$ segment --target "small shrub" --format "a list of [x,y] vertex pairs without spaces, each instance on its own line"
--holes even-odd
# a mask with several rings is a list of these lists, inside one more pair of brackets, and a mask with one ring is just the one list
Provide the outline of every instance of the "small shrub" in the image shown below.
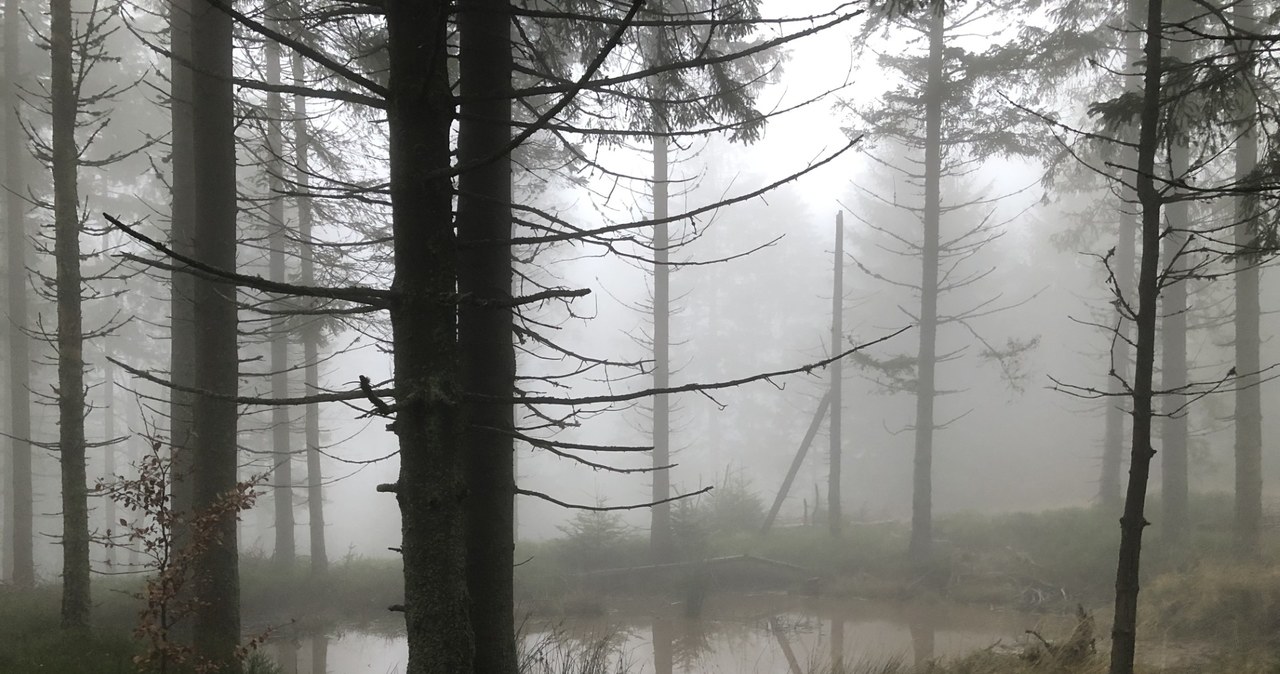
[[585,510],[578,511],[570,521],[558,528],[567,536],[561,553],[568,567],[574,571],[589,571],[615,566],[625,559],[622,553],[623,544],[631,532],[616,512]]

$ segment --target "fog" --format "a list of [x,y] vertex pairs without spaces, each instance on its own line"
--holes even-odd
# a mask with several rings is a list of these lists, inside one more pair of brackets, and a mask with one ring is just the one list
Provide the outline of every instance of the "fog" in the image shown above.
[[[1233,649],[1272,663],[1271,641],[1222,624],[1274,624],[1275,419],[1269,416],[1277,323],[1270,263],[1275,251],[1271,36],[1260,37],[1243,2],[1229,16],[1156,0],[1117,7],[1005,3],[669,3],[504,3],[440,9],[439,32],[383,3],[9,2],[4,11],[6,296],[2,602],[67,628],[118,636],[141,610],[133,647],[139,672],[175,657],[221,658],[248,642],[276,664],[223,662],[236,671],[508,671],[595,671],[843,671],[914,671],[978,654],[1089,671],[1134,671],[1135,626],[1139,668],[1194,667]],[[44,652],[23,653],[0,672],[53,663]],[[190,585],[150,595],[167,573],[190,574]],[[484,51],[508,32],[515,66]],[[1224,584],[1251,577],[1247,607]],[[219,622],[224,641],[189,634]]]

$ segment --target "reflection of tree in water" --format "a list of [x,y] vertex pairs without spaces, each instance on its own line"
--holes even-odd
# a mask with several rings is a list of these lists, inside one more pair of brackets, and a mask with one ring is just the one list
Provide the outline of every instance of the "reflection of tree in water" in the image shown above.
[[311,642],[311,674],[328,674],[328,669],[327,660],[329,639],[327,633],[321,632],[314,635]]
[[708,621],[696,619],[686,619],[680,621],[680,632],[674,641],[672,647],[675,661],[685,671],[702,671],[695,666],[701,661],[704,656],[712,651],[713,641],[716,631],[715,627]]
[[913,652],[913,662],[917,667],[933,661],[936,657],[935,639],[936,631],[935,622],[930,614],[922,611],[909,617],[908,624],[912,642]]

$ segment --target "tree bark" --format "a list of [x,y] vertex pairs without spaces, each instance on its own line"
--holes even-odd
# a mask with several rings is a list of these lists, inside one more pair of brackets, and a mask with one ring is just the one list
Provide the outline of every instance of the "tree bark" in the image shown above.
[[[294,110],[293,131],[295,152],[297,196],[296,203],[300,242],[300,284],[307,286],[315,286],[313,236],[313,214],[310,190],[309,155],[310,136],[307,124],[307,111],[306,98],[295,94],[293,101]],[[328,569],[323,498],[323,479],[320,450],[320,417],[318,403],[310,403],[304,407],[304,427],[306,451],[309,524],[310,569],[313,575],[324,575]],[[320,333],[318,318],[307,318],[301,333],[304,367],[304,384],[308,395],[319,391],[318,360]],[[294,51],[291,60],[292,78],[295,84],[304,84],[305,70],[302,56]]]
[[[1099,502],[1107,512],[1120,512],[1123,503],[1121,475],[1122,471],[1126,409],[1123,384],[1128,383],[1130,374],[1132,323],[1122,310],[1117,309],[1117,333],[1112,342],[1110,365],[1112,372],[1108,379],[1108,404],[1106,410],[1103,460],[1099,488]],[[1123,298],[1133,297],[1136,250],[1135,246],[1136,224],[1134,214],[1126,211],[1127,205],[1136,203],[1137,199],[1132,190],[1122,186],[1123,201],[1120,212],[1115,255],[1111,263],[1116,282],[1116,292]],[[1140,62],[1142,52],[1140,33],[1130,30],[1125,35],[1126,68]],[[1140,25],[1142,18],[1142,0],[1128,0],[1126,7],[1126,18],[1130,26]],[[1127,148],[1122,151],[1127,165],[1136,165],[1137,159],[1136,152]],[[1136,142],[1138,133],[1135,128],[1128,126],[1125,133],[1127,141]],[[1127,77],[1127,88],[1134,93],[1140,91],[1141,83]]]
[[50,0],[51,107],[52,147],[51,156],[54,197],[54,243],[57,314],[59,448],[63,520],[63,586],[61,622],[64,629],[86,629],[90,612],[90,571],[86,465],[84,369],[77,176],[78,154],[75,135],[78,107],[73,59],[73,30],[70,0]]
[[[1260,333],[1260,292],[1259,219],[1246,197],[1238,197],[1236,206],[1235,243],[1238,255],[1235,259],[1235,330],[1236,370],[1240,376],[1235,395],[1235,510],[1234,525],[1235,543],[1240,554],[1248,558],[1258,558],[1260,554],[1260,535],[1262,515],[1262,421]],[[1256,131],[1257,103],[1249,80],[1253,73],[1252,41],[1241,41],[1237,45],[1240,59],[1245,60],[1240,89],[1242,129],[1236,146],[1235,175],[1237,181],[1243,180],[1256,169],[1259,144]],[[1256,30],[1255,7],[1251,0],[1236,5],[1234,17],[1243,30]]]
[[391,288],[396,297],[390,309],[398,412],[395,424],[401,463],[396,495],[402,518],[407,637],[409,648],[407,674],[454,674],[473,671],[475,648],[468,604],[465,550],[465,491],[461,435],[456,310],[457,254],[453,231],[452,186],[447,171],[450,165],[450,127],[454,117],[447,63],[448,7],[442,3],[394,3],[386,4],[389,65],[388,123],[390,138],[390,180],[395,276]]
[[[1188,287],[1184,277],[1189,267],[1185,251],[1191,226],[1188,202],[1180,201],[1167,204],[1164,216],[1169,230],[1163,239],[1166,275],[1161,294],[1161,389],[1175,392],[1186,386],[1188,379],[1186,333],[1187,329]],[[1188,399],[1180,394],[1165,394],[1161,400],[1161,445],[1162,541],[1166,549],[1173,551],[1183,548],[1189,528],[1188,420],[1186,414],[1177,411]],[[1175,138],[1168,141],[1170,178],[1176,181],[1184,178],[1188,169],[1188,148]],[[1166,5],[1169,23],[1190,21],[1190,3],[1176,0]],[[1176,63],[1187,63],[1191,59],[1187,39],[1174,39],[1170,43],[1169,56]]]
[[[290,411],[283,405],[272,409],[273,490],[275,537],[274,560],[277,565],[288,568],[293,566],[296,552],[293,489]],[[282,178],[284,173],[282,120],[283,108],[280,93],[267,92],[266,110],[268,162],[266,168],[267,173],[269,245],[269,276],[274,281],[287,282],[285,256],[287,241],[287,226],[285,220],[285,202],[282,193]],[[270,363],[272,396],[278,399],[289,396],[288,355],[290,319],[282,316],[271,328]],[[268,39],[265,45],[265,72],[267,83],[277,85],[281,82],[281,50],[278,42]],[[267,25],[279,31],[279,21],[273,17],[267,19]]]
[[[671,527],[671,505],[660,502],[670,498],[670,470],[661,467],[670,465],[670,402],[668,394],[660,393],[653,397],[652,465],[655,469],[652,475],[652,501],[659,504],[651,507],[651,530],[650,543],[652,562],[657,563],[674,562],[674,548]],[[670,240],[668,223],[660,222],[654,226],[653,239],[654,271],[653,320],[654,388],[661,390],[670,387],[670,273],[669,260]],[[653,147],[653,219],[660,221],[668,218],[669,167],[665,120],[659,106],[655,113]]]
[[[174,385],[169,391],[170,489],[174,511],[178,516],[173,526],[174,550],[186,549],[190,539],[186,519],[192,511],[194,479],[191,428],[194,396],[186,391],[194,386],[195,348],[194,276],[177,270],[170,275],[170,378]],[[170,244],[175,252],[188,257],[196,255],[194,238],[196,188],[193,157],[193,76],[190,68],[191,46],[192,0],[174,0],[170,5],[170,40],[172,55],[170,62],[171,148],[171,195]],[[184,625],[179,631],[187,632]]]
[[[191,18],[192,100],[200,103],[192,106],[192,159],[195,194],[194,242],[196,259],[217,269],[236,269],[237,220],[235,135],[232,84],[232,19],[206,2],[196,2]],[[195,389],[210,393],[197,395],[191,418],[191,448],[193,455],[193,514],[207,513],[232,494],[237,484],[237,405],[227,399],[237,394],[238,371],[236,290],[233,285],[198,278],[194,279]],[[192,534],[213,539],[197,553],[194,565],[194,600],[193,643],[197,656],[211,662],[222,663],[226,671],[240,671],[234,656],[240,635],[237,519],[233,511],[209,524],[210,529]]]
[[917,376],[912,530],[909,546],[909,558],[914,565],[922,568],[930,563],[932,555],[932,464],[934,421],[937,315],[941,200],[941,121],[944,92],[943,51],[945,46],[944,17],[940,9],[931,13],[929,31],[929,56],[926,89],[925,122],[926,129],[924,226],[922,252],[921,307],[919,321],[920,340],[917,360],[918,372]]
[[[104,375],[102,412],[103,416],[103,447],[104,463],[103,472],[105,479],[112,480],[116,472],[116,454],[119,448],[113,441],[117,438],[115,399],[115,365],[104,357],[103,368]],[[103,501],[103,520],[105,524],[104,531],[110,531],[116,534],[121,534],[121,528],[118,522],[116,501],[106,497]],[[114,570],[118,559],[118,545],[113,541],[106,546],[105,559],[108,570]],[[104,356],[112,355],[109,345]]]
[[[512,293],[512,168],[509,154],[501,154],[511,138],[512,110],[511,95],[510,4],[508,0],[470,0],[459,4],[457,22],[459,45],[459,90],[466,101],[459,106],[458,158],[460,163],[487,162],[462,173],[458,178],[457,227],[459,242],[458,290],[462,300],[458,308],[459,380],[464,392],[505,399],[514,395],[516,368],[510,300]],[[470,403],[466,405],[463,432],[466,461],[467,499],[467,564],[472,626],[477,645],[474,667],[476,674],[515,674],[517,669],[514,608],[514,412],[510,403]]]
[[[831,364],[830,385],[831,390],[829,428],[828,522],[830,535],[838,538],[842,532],[841,486],[842,432],[842,397],[843,379],[842,360],[837,360]],[[843,212],[838,210],[833,258],[833,286],[831,336],[831,352],[833,356],[841,352],[843,343],[843,241],[844,233]]]
[[1160,257],[1161,195],[1154,180],[1155,160],[1158,144],[1162,71],[1162,0],[1148,0],[1145,34],[1145,67],[1136,181],[1142,221],[1140,270],[1136,327],[1137,338],[1132,400],[1133,427],[1129,477],[1121,526],[1121,538],[1117,568],[1110,674],[1133,674],[1136,643],[1137,608],[1142,534],[1147,525],[1144,510],[1151,460],[1154,454],[1151,441],[1152,419],[1152,386],[1155,350]]
[[24,134],[17,111],[19,106],[18,85],[22,78],[21,49],[23,44],[21,0],[7,0],[4,12],[4,55],[5,87],[3,104],[5,171],[5,208],[7,243],[7,303],[9,323],[9,394],[11,433],[10,437],[13,505],[11,516],[12,583],[19,588],[31,588],[35,583],[33,544],[34,507],[33,503],[30,398],[30,338],[24,331],[28,322],[27,277],[26,273],[28,241],[25,220],[26,177],[24,173]]

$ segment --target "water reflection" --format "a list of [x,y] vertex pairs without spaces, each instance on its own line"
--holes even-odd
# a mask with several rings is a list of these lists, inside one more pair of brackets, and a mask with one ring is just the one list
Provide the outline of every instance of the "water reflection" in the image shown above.
[[[531,620],[523,627],[525,651],[542,648],[540,656],[551,669],[564,658],[579,662],[584,658],[607,663],[605,670],[630,674],[777,673],[801,674],[814,671],[849,672],[858,663],[878,664],[910,657],[918,664],[968,653],[1001,641],[1012,644],[1027,628],[1037,628],[1048,634],[1068,634],[1071,619],[1049,619],[1039,616],[936,604],[917,606],[857,601],[827,602],[777,595],[710,602],[702,618],[687,618],[675,607],[664,605],[630,612],[621,608],[600,618]],[[380,633],[353,630],[324,634],[281,635],[267,649],[287,674],[347,674],[351,672],[404,673],[408,650],[402,631],[385,629]]]
[[670,618],[654,617],[651,630],[651,638],[653,654],[653,663],[655,674],[673,674],[674,661],[673,632]]
[[324,634],[319,634],[311,638],[311,653],[310,674],[329,674],[327,662],[328,656],[328,636]]
[[933,619],[929,612],[925,611],[913,612],[908,621],[908,625],[911,635],[913,658],[913,663],[918,666],[928,663],[936,659],[936,632]]

